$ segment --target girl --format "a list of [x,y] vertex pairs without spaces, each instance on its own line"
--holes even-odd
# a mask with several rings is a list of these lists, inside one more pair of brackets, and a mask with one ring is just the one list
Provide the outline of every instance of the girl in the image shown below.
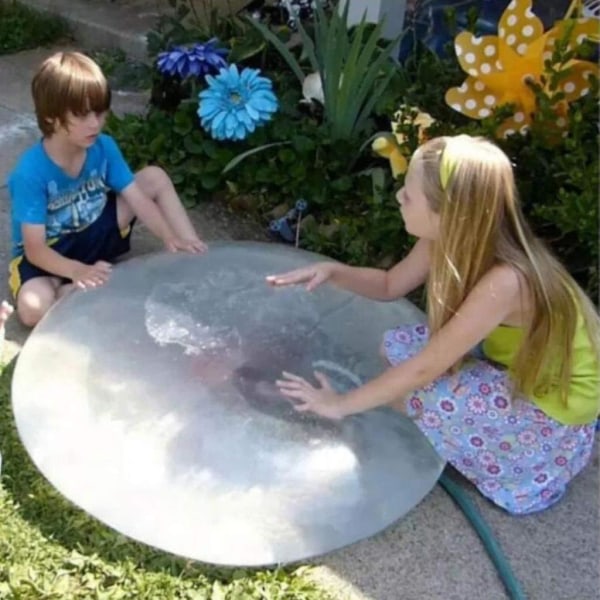
[[461,136],[432,139],[416,151],[397,199],[407,231],[419,239],[407,257],[388,272],[327,262],[266,278],[274,286],[304,283],[309,291],[326,281],[375,300],[395,300],[427,281],[428,325],[403,326],[384,334],[383,351],[392,368],[368,383],[343,395],[336,393],[322,374],[315,373],[320,388],[288,372],[277,383],[282,393],[298,402],[296,409],[337,419],[387,403],[410,416],[442,457],[473,482],[484,495],[511,513],[524,514],[546,509],[561,497],[568,483],[589,461],[594,439],[594,424],[600,411],[599,338],[600,322],[591,302],[565,270],[530,231],[520,211],[510,161],[500,149],[484,139]]

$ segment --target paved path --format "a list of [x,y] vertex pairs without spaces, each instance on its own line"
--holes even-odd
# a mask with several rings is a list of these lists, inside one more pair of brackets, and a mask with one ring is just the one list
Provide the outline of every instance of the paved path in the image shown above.
[[[503,587],[479,540],[457,508],[438,485],[422,503],[400,522],[379,535],[329,555],[318,561],[317,577],[340,600],[462,600],[468,598],[499,600],[506,598]],[[508,516],[492,506],[469,488],[469,492],[492,527],[530,598],[534,600],[596,600],[599,596],[600,532],[598,471],[598,453],[592,463],[575,481],[563,501],[553,509],[536,516],[517,518]],[[32,71],[48,50],[38,51],[0,58],[0,202],[0,223],[4,241],[0,253],[0,270],[6,272],[8,257],[8,200],[3,178],[19,153],[39,136],[30,110],[29,83]],[[261,238],[261,232],[216,205],[207,205],[193,212],[194,219],[207,239]],[[15,351],[26,338],[27,331],[13,319],[6,334]],[[158,249],[157,244],[142,230],[138,230],[134,243],[137,253]],[[139,101],[116,95],[116,110],[140,109]]]

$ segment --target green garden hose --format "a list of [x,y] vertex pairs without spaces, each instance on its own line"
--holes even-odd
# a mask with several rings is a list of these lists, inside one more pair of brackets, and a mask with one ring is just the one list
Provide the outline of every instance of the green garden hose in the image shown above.
[[526,596],[523,590],[499,544],[488,525],[465,490],[443,472],[439,480],[440,484],[461,509],[481,539],[490,558],[494,564],[511,600],[526,600]]

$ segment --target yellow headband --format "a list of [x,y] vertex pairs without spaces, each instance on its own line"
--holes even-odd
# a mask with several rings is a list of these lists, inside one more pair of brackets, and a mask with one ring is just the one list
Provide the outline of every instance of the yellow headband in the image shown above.
[[445,147],[441,154],[440,163],[440,176],[441,186],[444,191],[446,191],[450,180],[456,170],[457,164],[456,156],[450,151],[451,139],[448,139]]

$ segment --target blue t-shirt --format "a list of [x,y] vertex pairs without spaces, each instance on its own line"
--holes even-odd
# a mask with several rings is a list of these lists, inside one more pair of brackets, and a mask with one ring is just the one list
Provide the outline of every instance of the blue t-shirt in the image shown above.
[[41,141],[25,152],[7,179],[11,202],[12,238],[12,257],[22,255],[24,251],[21,228],[23,224],[46,225],[46,240],[58,238],[67,234],[83,230],[97,219],[105,207],[109,189],[119,193],[133,181],[134,177],[114,140],[109,135],[101,134],[92,146],[86,150],[86,157],[80,173],[74,178],[65,173],[47,154]]

